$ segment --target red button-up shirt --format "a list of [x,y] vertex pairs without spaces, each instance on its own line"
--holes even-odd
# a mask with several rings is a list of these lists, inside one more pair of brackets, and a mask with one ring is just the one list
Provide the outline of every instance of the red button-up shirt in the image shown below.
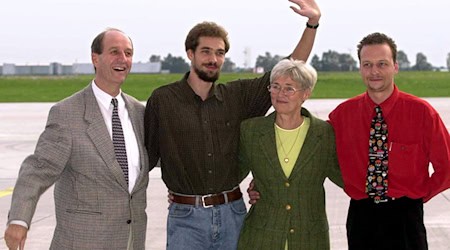
[[[395,86],[393,94],[380,105],[383,111],[383,115],[388,126],[389,159],[388,182],[388,196],[395,198],[406,196],[413,199],[423,198],[424,202],[450,187],[450,135],[436,110],[424,100],[409,94],[402,92]],[[338,157],[345,186],[345,192],[352,198],[358,200],[368,198],[365,190],[368,160],[369,132],[371,121],[375,114],[374,108],[377,104],[372,101],[366,92],[344,102],[329,114],[330,121],[335,131]],[[429,172],[429,163],[431,163],[434,171]]]

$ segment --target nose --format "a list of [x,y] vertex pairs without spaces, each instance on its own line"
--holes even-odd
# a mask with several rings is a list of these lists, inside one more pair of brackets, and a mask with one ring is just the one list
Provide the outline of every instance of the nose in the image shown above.
[[217,55],[216,57],[215,53],[211,53],[210,60],[210,62],[216,63],[217,61]]
[[379,68],[376,66],[372,66],[371,69],[371,74],[378,74],[379,72]]
[[117,56],[120,61],[126,61],[127,60],[127,56],[125,52],[120,52],[122,53],[118,53]]

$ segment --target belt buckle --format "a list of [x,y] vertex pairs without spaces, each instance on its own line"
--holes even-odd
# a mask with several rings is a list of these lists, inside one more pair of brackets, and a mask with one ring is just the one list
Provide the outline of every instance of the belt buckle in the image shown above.
[[205,200],[207,198],[213,196],[213,194],[209,194],[201,196],[202,206],[205,208],[209,208],[214,206],[212,205],[206,205]]

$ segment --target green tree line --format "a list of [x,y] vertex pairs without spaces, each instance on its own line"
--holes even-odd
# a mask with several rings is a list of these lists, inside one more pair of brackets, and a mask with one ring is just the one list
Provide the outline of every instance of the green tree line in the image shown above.
[[[323,52],[321,58],[315,53],[311,59],[311,64],[316,70],[328,72],[331,71],[358,71],[358,61],[352,57],[352,55],[348,53],[340,53],[334,50],[330,50],[326,52]],[[397,59],[400,70],[405,71],[430,71],[434,70],[439,71],[445,69],[436,67],[429,63],[426,56],[420,52],[416,54],[415,63],[412,63],[404,51],[398,50]],[[150,62],[161,62],[162,71],[173,73],[183,73],[189,70],[189,64],[182,56],[174,56],[169,53],[166,57],[162,58],[158,55],[151,55]],[[259,70],[260,72],[267,71],[273,68],[274,65],[284,57],[277,55],[273,55],[269,52],[265,52],[265,55],[258,55],[254,68]],[[250,69],[238,68],[235,63],[231,61],[231,59],[227,57],[225,60],[222,70],[224,72],[244,72],[253,71],[253,68]],[[450,70],[450,53],[447,54],[447,69]]]

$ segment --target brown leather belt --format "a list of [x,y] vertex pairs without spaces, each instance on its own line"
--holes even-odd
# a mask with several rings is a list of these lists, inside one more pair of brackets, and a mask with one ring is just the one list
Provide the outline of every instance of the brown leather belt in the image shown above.
[[199,206],[202,206],[206,208],[227,203],[238,200],[238,199],[242,198],[242,194],[238,186],[237,188],[231,191],[228,191],[217,194],[210,194],[201,196],[199,195],[183,195],[172,193],[173,198],[173,202],[183,204]]

